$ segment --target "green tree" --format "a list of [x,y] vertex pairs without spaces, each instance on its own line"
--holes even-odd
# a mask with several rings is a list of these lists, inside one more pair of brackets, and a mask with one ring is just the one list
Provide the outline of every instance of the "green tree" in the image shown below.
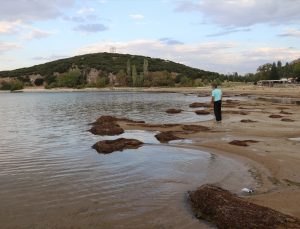
[[148,61],[145,57],[144,59],[143,68],[143,73],[145,76],[148,75]]
[[282,62],[279,60],[277,63],[277,67],[278,69],[282,68]]
[[57,86],[60,87],[67,87],[74,88],[78,86],[80,82],[81,73],[79,69],[71,69],[66,73],[62,74],[61,76],[57,77]]
[[300,63],[296,63],[293,67],[293,75],[296,79],[297,82],[300,82]]
[[138,77],[136,67],[135,65],[132,65],[132,79],[133,87],[136,87],[138,82]]
[[275,61],[272,65],[270,72],[269,79],[272,80],[279,80],[279,76],[277,67]]
[[110,80],[106,77],[100,77],[97,79],[96,86],[96,87],[100,88],[105,87],[108,85],[109,81]]
[[24,88],[24,86],[23,82],[22,82],[19,80],[13,80],[9,82],[2,82],[0,86],[0,90],[8,90],[13,91],[20,90]]
[[138,78],[138,86],[141,87],[143,86],[144,80],[144,74],[142,73],[141,72]]
[[272,66],[272,65],[268,63],[263,65],[262,65],[258,67],[257,72],[258,78],[261,80],[265,80],[269,79],[270,73]]
[[118,84],[121,86],[125,86],[127,85],[126,80],[126,74],[124,70],[120,70],[117,74],[116,76]]
[[131,76],[131,66],[130,59],[128,59],[127,62],[127,76]]

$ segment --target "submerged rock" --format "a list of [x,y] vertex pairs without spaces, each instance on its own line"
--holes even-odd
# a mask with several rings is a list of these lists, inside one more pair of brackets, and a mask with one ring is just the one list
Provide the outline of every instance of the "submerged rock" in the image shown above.
[[189,131],[199,132],[197,131],[206,131],[210,130],[210,128],[205,126],[197,125],[185,125],[181,128],[184,130]]
[[274,114],[272,115],[270,115],[269,118],[283,118],[283,116]]
[[108,123],[121,121],[129,123],[146,123],[143,121],[135,121],[130,119],[124,118],[118,118],[113,116],[105,115],[104,116],[100,116],[93,124],[94,125],[105,123]]
[[147,123],[144,123],[140,124],[136,124],[141,127],[152,128],[170,128],[180,126],[180,124],[153,124]]
[[226,99],[225,101],[226,103],[230,103],[233,104],[231,103],[239,104],[240,102],[241,101],[237,100]]
[[112,116],[107,115],[99,117],[93,124],[92,122],[93,127],[89,130],[90,132],[96,135],[111,135],[109,136],[118,135],[124,133],[124,129],[121,128],[119,124],[117,124],[118,121],[122,121],[128,123],[146,123],[143,121],[135,121],[125,118],[119,118]]
[[243,115],[247,115],[250,113],[248,112],[236,110],[224,110],[226,111],[221,111],[225,114],[236,114]]
[[111,136],[115,135],[119,135],[123,133],[124,133],[124,129],[122,128],[117,124],[113,122],[107,122],[105,123],[97,124],[93,126],[89,131],[95,135],[107,135]]
[[198,115],[209,115],[210,113],[210,111],[208,110],[198,110],[194,112]]
[[280,113],[280,114],[291,115],[293,114],[289,112],[287,112],[282,110]]
[[244,119],[239,122],[246,123],[256,123],[257,121],[252,120],[248,119]]
[[196,102],[189,105],[190,108],[194,108],[205,107],[210,107],[210,104],[208,103],[204,103]]
[[281,121],[286,122],[295,122],[295,120],[290,119],[286,118],[282,118],[284,119],[281,119]]
[[97,150],[98,153],[108,154],[113,152],[116,151],[122,151],[125,149],[136,149],[140,147],[140,146],[144,143],[140,141],[135,139],[131,139],[119,138],[120,139],[112,140],[106,140],[100,141],[93,145],[92,148],[96,150]]
[[180,109],[170,109],[166,110],[166,113],[171,114],[175,114],[180,113],[184,110]]
[[166,131],[155,135],[156,139],[160,141],[161,142],[166,143],[173,140],[178,140],[183,139],[178,137],[174,134],[174,132],[172,131]]
[[248,143],[258,143],[258,141],[252,140],[234,140],[228,143],[232,145],[242,146],[246,147],[249,146]]
[[238,229],[242,228],[244,229],[261,228],[265,229],[286,228],[300,228],[300,220],[296,218],[279,212],[272,209],[251,203],[219,187],[211,185],[203,185],[195,191],[189,193],[190,202],[194,213],[197,218],[203,219],[214,223],[218,228],[223,229],[231,228],[232,229]]

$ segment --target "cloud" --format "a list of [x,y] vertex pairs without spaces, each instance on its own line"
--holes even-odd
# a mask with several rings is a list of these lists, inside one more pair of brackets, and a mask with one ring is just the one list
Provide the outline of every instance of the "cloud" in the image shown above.
[[105,25],[98,23],[100,24],[82,24],[75,27],[74,30],[77,31],[83,32],[90,33],[102,32],[108,30],[108,26],[107,28]]
[[62,17],[63,20],[68,21],[79,23],[82,23],[86,21],[86,18],[81,16],[68,16],[66,15]]
[[27,40],[40,39],[48,37],[52,35],[54,33],[52,32],[44,31],[39,29],[33,28],[32,28],[31,32],[30,32],[23,36],[24,39]]
[[244,28],[242,29],[228,29],[220,32],[209,34],[208,33],[207,37],[213,37],[222,36],[234,33],[243,32],[248,32],[252,30],[249,28]]
[[292,29],[288,29],[283,32],[283,33],[277,35],[280,37],[289,37],[300,38],[300,30],[295,29],[291,28]]
[[12,21],[21,20],[24,22],[30,22],[40,20],[47,20],[57,18],[63,14],[63,10],[69,8],[73,6],[76,0],[37,0],[32,1],[26,0],[14,0],[12,1],[2,1],[0,9],[0,20]]
[[90,14],[96,11],[95,10],[94,8],[82,8],[76,12],[79,14]]
[[162,38],[158,40],[168,45],[176,45],[185,44],[183,42],[170,38]]
[[6,52],[21,48],[22,46],[16,43],[10,42],[4,42],[0,41],[0,54],[2,54]]
[[140,14],[133,14],[129,15],[129,17],[135,20],[141,20],[145,18],[144,15]]
[[142,55],[161,58],[185,64],[194,67],[206,70],[215,71],[222,73],[235,72],[244,73],[251,72],[255,72],[258,66],[262,64],[279,60],[286,61],[291,61],[300,57],[300,53],[298,49],[281,47],[281,48],[266,47],[251,48],[251,44],[238,43],[232,42],[210,42],[190,44],[184,44],[170,45],[158,40],[133,40],[135,41],[123,42],[102,42],[89,45],[81,48],[76,51],[76,55],[100,52],[108,52],[110,47],[116,47],[118,53],[128,53],[136,55]]
[[202,0],[192,1],[184,0],[177,3],[175,11],[180,12],[198,12],[207,20],[221,26],[230,27],[248,27],[257,24],[266,24],[275,25],[295,23],[300,23],[300,17],[299,11],[300,7],[300,1],[296,0],[287,0],[283,2],[282,0],[208,0]]
[[37,56],[32,58],[32,60],[39,61],[52,61],[60,59],[66,58],[69,56],[63,55],[52,55],[47,57]]
[[22,23],[22,21],[21,20],[17,20],[15,21],[0,21],[0,34],[7,34],[16,33],[19,27]]

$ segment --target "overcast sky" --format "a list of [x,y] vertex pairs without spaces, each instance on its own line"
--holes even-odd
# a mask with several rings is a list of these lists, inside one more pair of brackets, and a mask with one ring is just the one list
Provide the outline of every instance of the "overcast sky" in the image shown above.
[[175,0],[0,0],[0,70],[13,69],[33,65],[80,54],[109,51],[111,46],[116,47],[118,53],[124,53],[137,54],[168,59],[201,69],[215,71],[223,73],[236,72],[242,73],[255,72],[257,67],[262,64],[279,60],[285,61],[291,61],[300,57],[300,0]]

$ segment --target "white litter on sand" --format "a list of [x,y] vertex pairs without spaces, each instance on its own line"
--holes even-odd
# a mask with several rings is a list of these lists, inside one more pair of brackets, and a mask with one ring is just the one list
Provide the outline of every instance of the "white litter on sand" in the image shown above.
[[289,138],[289,140],[296,141],[300,141],[300,137],[296,137],[298,138]]
[[244,188],[240,191],[248,193],[253,193],[254,191],[252,189],[246,188]]

